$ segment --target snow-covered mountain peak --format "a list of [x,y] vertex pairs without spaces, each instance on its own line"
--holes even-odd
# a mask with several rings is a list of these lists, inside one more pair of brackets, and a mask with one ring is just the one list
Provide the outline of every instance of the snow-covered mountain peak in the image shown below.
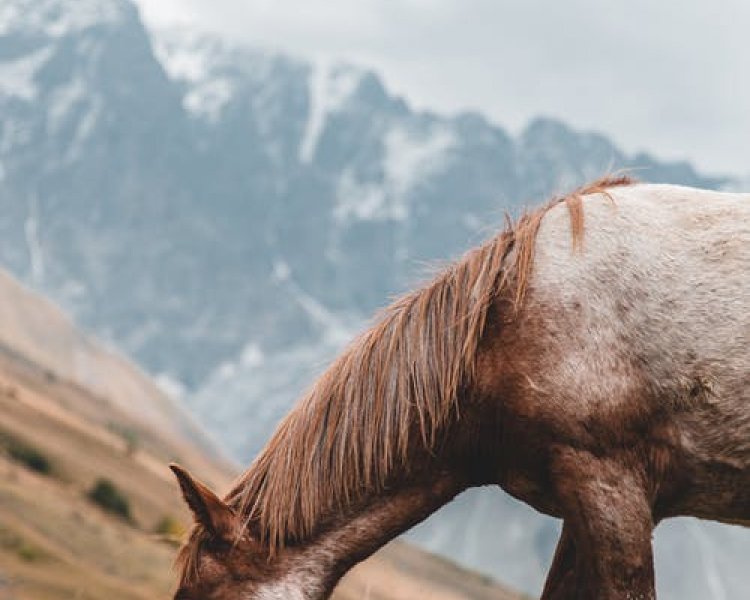
[[14,98],[28,102],[35,100],[38,92],[36,81],[36,76],[39,70],[49,59],[52,54],[52,47],[42,47],[28,54],[16,59],[0,63],[0,98],[5,97]]
[[0,35],[6,35],[10,33],[19,33],[25,35],[40,35],[57,38],[98,26],[119,22],[126,12],[134,10],[133,4],[125,0],[4,0],[0,8]]
[[326,121],[331,114],[341,109],[358,88],[364,74],[362,70],[347,64],[333,64],[328,61],[319,61],[313,64],[308,78],[310,105],[307,123],[303,137],[299,147],[299,157],[301,162],[308,163],[312,162],[320,136],[325,127]]
[[203,81],[209,77],[218,69],[230,62],[233,49],[220,38],[207,34],[202,33],[189,27],[157,29],[152,31],[152,42],[155,55],[168,75],[174,80],[195,83]]
[[220,37],[200,31],[189,26],[152,30],[152,42],[155,55],[167,75],[183,89],[183,106],[188,113],[214,123],[221,117],[223,110],[237,95],[241,88],[266,85],[273,78],[279,63],[295,63],[292,59],[272,52],[230,43]]

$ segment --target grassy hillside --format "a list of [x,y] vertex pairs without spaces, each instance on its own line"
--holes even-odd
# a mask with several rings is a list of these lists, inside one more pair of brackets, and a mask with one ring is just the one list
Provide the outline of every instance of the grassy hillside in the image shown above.
[[[221,465],[211,465],[188,447],[161,444],[157,434],[138,427],[111,408],[94,410],[100,399],[33,366],[5,356],[0,356],[0,561],[0,590],[10,590],[9,598],[38,599],[88,598],[95,599],[165,598],[171,585],[170,567],[175,548],[155,534],[159,525],[175,530],[190,521],[166,465],[170,459],[189,464],[218,487],[226,486],[231,473]],[[126,504],[129,517],[107,511],[88,497],[99,481],[107,479]]]

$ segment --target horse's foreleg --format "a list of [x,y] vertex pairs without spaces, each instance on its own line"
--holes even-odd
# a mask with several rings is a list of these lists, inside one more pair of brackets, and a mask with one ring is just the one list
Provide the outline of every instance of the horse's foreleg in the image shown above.
[[[557,453],[552,465],[558,500],[564,513],[566,526],[570,532],[570,541],[562,540],[561,557],[553,569],[553,576],[559,569],[559,593],[548,598],[578,598],[582,600],[651,600],[655,598],[653,559],[651,540],[653,525],[651,509],[648,502],[643,478],[635,467],[623,460],[596,457],[586,451],[565,448]],[[568,593],[572,587],[576,593]]]
[[559,540],[556,549],[552,564],[548,573],[541,600],[572,600],[576,598],[576,564],[577,558],[574,540],[570,525],[565,523]]

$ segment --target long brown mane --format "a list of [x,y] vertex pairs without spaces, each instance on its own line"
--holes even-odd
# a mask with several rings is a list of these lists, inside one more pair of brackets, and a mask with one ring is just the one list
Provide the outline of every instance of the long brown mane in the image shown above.
[[[563,201],[569,208],[574,248],[580,245],[583,233],[582,196],[633,183],[627,176],[602,178],[519,218],[500,233],[443,270],[429,284],[398,299],[383,312],[375,324],[354,341],[329,368],[282,422],[268,444],[226,498],[273,552],[290,542],[309,539],[324,516],[381,490],[397,470],[407,468],[409,450],[417,443],[431,451],[446,425],[458,416],[457,395],[462,386],[471,384],[479,345],[491,305],[501,293],[519,306],[530,281],[537,231],[547,210]],[[181,554],[182,577],[190,577],[204,533],[197,527]]]

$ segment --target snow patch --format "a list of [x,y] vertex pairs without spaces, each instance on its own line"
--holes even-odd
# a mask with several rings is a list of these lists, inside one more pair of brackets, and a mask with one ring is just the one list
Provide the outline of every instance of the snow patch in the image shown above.
[[242,373],[255,370],[264,364],[266,360],[265,355],[260,345],[256,342],[250,342],[245,345],[236,361],[231,360],[222,362],[213,372],[209,378],[219,382],[230,381]]
[[153,377],[155,383],[160,390],[169,397],[178,400],[184,398],[187,392],[186,386],[180,381],[168,373],[159,373]]
[[0,95],[15,97],[28,102],[35,100],[37,93],[35,78],[38,71],[52,56],[53,50],[50,46],[37,50],[17,60],[0,63]]
[[291,280],[286,283],[293,295],[293,298],[311,319],[323,332],[323,343],[337,347],[341,347],[353,338],[355,331],[350,327],[340,318],[316,299],[307,293],[299,286]]
[[13,29],[15,24],[19,21],[20,7],[13,4],[0,5],[0,35],[4,35]]
[[40,287],[44,280],[45,268],[43,252],[38,233],[38,203],[36,198],[32,198],[30,205],[30,211],[24,224],[24,231],[29,255],[29,259],[31,271],[31,280],[35,286]]
[[[291,277],[292,270],[285,261],[278,259],[274,265],[274,279],[278,282],[283,283],[293,299],[304,311],[310,319],[322,332],[322,342],[339,348],[351,340],[356,330],[342,318],[326,307],[320,302],[304,290]],[[262,353],[258,347],[260,361],[264,360]],[[245,348],[251,352],[255,352],[251,345]],[[359,318],[355,322],[359,325]],[[243,366],[249,365],[243,362]]]
[[187,33],[181,34],[178,38],[176,33],[171,32],[164,35],[157,35],[154,39],[154,53],[167,74],[171,79],[195,83],[205,80],[210,74],[210,67],[213,62],[212,58],[214,54],[213,48],[201,38]]
[[77,122],[73,121],[75,127],[67,148],[62,158],[63,164],[72,164],[81,157],[84,145],[94,131],[102,112],[103,101],[98,95],[87,99],[87,91],[85,83],[79,77],[62,86],[58,86],[52,94],[47,116],[47,129],[50,134],[57,134],[63,132],[68,126],[72,119],[77,118]]
[[345,169],[338,180],[334,218],[341,223],[353,220],[384,220],[405,221],[409,215],[409,193],[414,187],[442,169],[447,162],[450,150],[457,142],[454,134],[448,127],[435,125],[426,131],[413,131],[400,126],[390,128],[384,138],[383,181],[361,181],[351,169]]
[[169,77],[187,85],[182,104],[187,112],[197,117],[201,117],[213,122],[219,119],[224,108],[231,100],[235,92],[235,85],[232,80],[224,71],[231,51],[218,39],[189,30],[170,30],[156,33],[153,40],[154,53]]
[[224,107],[228,104],[233,95],[233,87],[231,82],[225,78],[217,78],[217,79],[205,81],[190,90],[183,98],[183,107],[187,111],[195,116],[202,117],[211,122],[216,122],[220,117]]
[[291,268],[285,260],[281,259],[277,259],[273,264],[272,273],[272,277],[276,283],[287,281],[291,275]]
[[308,117],[305,129],[299,148],[299,158],[301,162],[308,163],[312,161],[327,120],[330,115],[340,110],[357,89],[362,79],[362,72],[350,66],[344,65],[338,65],[333,67],[324,61],[320,61],[312,67],[309,77],[309,108]]
[[336,206],[334,210],[334,217],[340,224],[352,220],[404,220],[408,215],[403,206],[397,203],[389,203],[386,191],[383,185],[376,183],[360,181],[349,168],[342,173],[337,186],[336,195]]
[[396,196],[402,196],[416,184],[432,175],[443,167],[447,159],[448,152],[456,143],[455,135],[451,130],[444,126],[435,125],[424,133],[414,132],[402,127],[397,127],[388,131],[384,140],[385,150],[384,168],[390,189]]
[[102,108],[101,102],[99,99],[80,122],[78,128],[76,135],[76,140],[82,141],[90,136],[99,118]]
[[224,39],[186,27],[159,29],[152,31],[152,43],[155,56],[170,79],[183,83],[196,84],[203,83],[220,75],[229,78],[240,76],[258,83],[264,82],[274,73],[277,56],[266,51],[228,44]]
[[[225,363],[213,372],[190,399],[190,404],[200,417],[200,421],[219,437],[244,462],[249,461],[261,449],[276,426],[295,401],[341,348],[324,340],[316,340],[296,344],[266,355],[262,366],[242,366],[239,358]],[[242,401],[232,402],[218,401],[227,398],[241,398]],[[227,423],[242,423],[242,427],[227,427]]]
[[235,377],[238,370],[237,364],[231,361],[227,361],[220,364],[211,377],[220,381],[225,381]]
[[69,116],[74,106],[84,98],[86,89],[83,81],[79,78],[75,78],[67,83],[56,88],[52,94],[49,104],[48,115],[48,128],[52,133],[56,133],[64,126],[66,118]]
[[120,21],[125,4],[119,0],[77,0],[74,4],[64,0],[5,0],[0,8],[0,35],[15,31],[23,33],[41,33],[50,37],[58,38],[96,26],[110,24]]
[[264,360],[264,354],[259,344],[252,342],[247,344],[243,349],[240,356],[240,363],[243,367],[254,368],[263,364]]

